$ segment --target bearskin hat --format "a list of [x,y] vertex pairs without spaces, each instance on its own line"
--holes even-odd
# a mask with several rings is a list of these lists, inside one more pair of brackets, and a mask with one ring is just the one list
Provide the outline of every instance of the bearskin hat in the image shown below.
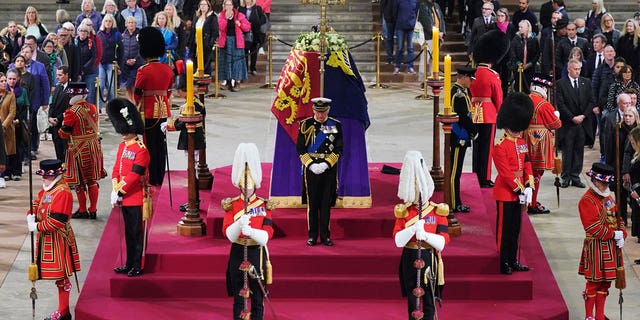
[[140,114],[135,105],[128,100],[123,98],[117,98],[110,101],[106,106],[106,110],[110,120],[116,132],[120,134],[128,134],[132,133],[139,134],[144,134],[144,124]]
[[510,40],[507,35],[499,30],[492,30],[483,34],[476,43],[473,50],[473,60],[477,63],[488,63],[497,64],[506,56],[510,49]]
[[531,119],[533,114],[533,103],[529,96],[520,92],[516,92],[508,95],[504,100],[499,110],[496,122],[497,128],[504,129],[508,129],[515,132],[521,132],[528,128]]
[[145,27],[140,30],[138,36],[139,48],[139,52],[142,57],[146,59],[149,58],[157,58],[164,55],[165,51],[165,43],[164,38],[162,34],[157,28],[153,27]]

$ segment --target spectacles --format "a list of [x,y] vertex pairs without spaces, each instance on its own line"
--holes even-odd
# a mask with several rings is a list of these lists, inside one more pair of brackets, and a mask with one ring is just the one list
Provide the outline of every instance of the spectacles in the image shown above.
[[482,10],[493,10],[490,8],[482,8]]

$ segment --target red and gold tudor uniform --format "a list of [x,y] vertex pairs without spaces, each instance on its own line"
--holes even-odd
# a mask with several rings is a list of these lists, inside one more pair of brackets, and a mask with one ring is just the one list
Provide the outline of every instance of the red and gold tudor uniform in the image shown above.
[[614,231],[621,230],[625,239],[627,235],[623,221],[616,217],[617,207],[612,196],[603,197],[590,188],[589,188],[579,201],[578,206],[580,217],[585,233],[578,273],[584,276],[587,282],[584,294],[587,317],[593,316],[594,305],[596,310],[596,319],[604,319],[604,305],[609,292],[611,281],[616,279],[616,267],[624,265],[621,255],[614,239]]
[[[400,284],[403,296],[408,298],[408,313],[409,315],[416,310],[416,296],[414,296],[412,291],[416,286],[417,270],[414,266],[414,262],[418,257],[418,244],[415,234],[404,247],[401,256],[399,271],[399,276]],[[447,216],[450,210],[446,204],[438,204],[430,201],[422,210],[422,219],[425,220],[424,228],[426,232],[440,235],[445,238],[445,244],[448,244],[450,240],[448,233],[448,223]],[[427,267],[431,267],[432,270],[437,270],[436,275],[436,295],[439,295],[441,287],[444,283],[444,268],[440,253],[435,249],[423,241],[421,244],[423,249],[420,258],[424,260],[425,264],[424,268],[421,268],[421,275],[425,274]],[[393,238],[399,232],[415,224],[418,220],[419,207],[413,203],[404,203],[395,205],[394,212],[396,219],[393,232]],[[422,298],[421,304],[423,305],[424,319],[433,319],[435,311],[435,307],[433,301],[433,295],[430,286],[427,282],[427,278],[423,277],[424,281],[420,281],[420,285],[423,289],[425,293]]]
[[471,106],[472,120],[476,125],[478,135],[473,148],[472,159],[472,166],[473,170],[477,175],[481,186],[488,186],[491,176],[493,145],[495,134],[495,127],[497,114],[503,100],[501,81],[498,73],[490,68],[490,65],[479,63],[475,73],[475,79],[470,86],[471,96]]
[[156,59],[152,59],[146,64],[140,67],[137,72],[135,83],[135,102],[142,116],[145,123],[145,128],[144,141],[149,151],[150,155],[154,160],[149,167],[149,181],[151,185],[161,185],[164,179],[166,158],[166,144],[164,139],[164,135],[160,127],[160,123],[165,122],[167,118],[171,116],[170,109],[169,99],[173,85],[174,77],[173,72],[169,66],[160,62]]
[[[59,303],[57,312],[59,317],[71,319],[69,311],[69,296],[71,288],[71,283],[68,277],[80,270],[80,261],[78,249],[74,233],[70,223],[73,203],[73,196],[69,187],[61,178],[48,190],[41,190],[33,203],[36,217],[38,235],[36,249],[36,262],[38,266],[39,278],[45,280],[54,280],[58,289]],[[36,174],[50,174],[39,170]]]
[[[74,214],[74,218],[91,218],[95,219],[99,192],[98,180],[106,176],[106,172],[103,166],[103,155],[99,138],[98,113],[96,106],[82,99],[74,104],[64,112],[62,125],[58,132],[61,138],[69,140],[66,161],[67,170],[64,175],[64,179],[69,186],[74,188],[79,202],[79,208]],[[89,208],[86,207],[87,191],[89,198]]]
[[[227,289],[228,296],[234,296],[234,319],[241,319],[237,318],[243,310],[244,298],[238,294],[244,285],[243,272],[239,268],[243,260],[243,251],[245,238],[248,245],[248,260],[254,266],[260,281],[265,285],[271,283],[271,267],[266,246],[261,246],[252,239],[241,234],[231,247],[226,275]],[[263,230],[267,232],[269,240],[273,237],[272,211],[275,207],[275,203],[252,194],[248,199],[247,209],[250,219],[251,228]],[[227,235],[227,228],[244,215],[244,200],[242,195],[236,197],[223,199],[221,204],[225,213],[222,230],[223,234]],[[262,319],[264,314],[263,293],[255,278],[250,278],[249,285],[251,292],[251,319]]]
[[119,145],[115,161],[112,172],[112,180],[113,190],[119,194],[122,198],[122,211],[125,227],[125,236],[127,252],[126,264],[119,273],[124,273],[134,270],[142,270],[143,241],[142,208],[144,195],[143,191],[144,181],[146,178],[146,171],[150,162],[150,155],[145,145],[135,134],[131,134],[129,139],[124,139]]
[[501,272],[510,274],[511,269],[518,269],[519,265],[517,258],[518,242],[521,225],[522,209],[518,196],[523,193],[527,187],[533,188],[534,184],[532,170],[527,145],[521,135],[514,136],[506,133],[495,145],[493,157],[497,171],[497,175],[493,192],[493,196],[497,203],[497,244],[500,255],[500,262]]
[[532,201],[529,205],[530,208],[537,207],[537,195],[539,190],[540,180],[545,170],[549,170],[554,169],[554,154],[555,140],[554,133],[550,130],[555,130],[561,127],[562,124],[558,116],[554,113],[556,109],[539,93],[534,91],[529,94],[534,106],[534,111],[528,128],[524,134],[524,139],[526,140],[529,151],[529,158],[533,172],[535,186],[533,193]]

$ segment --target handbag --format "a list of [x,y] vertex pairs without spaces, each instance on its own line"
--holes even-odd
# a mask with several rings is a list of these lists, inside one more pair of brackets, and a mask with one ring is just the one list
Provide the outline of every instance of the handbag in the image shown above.
[[269,31],[271,28],[271,24],[269,19],[265,14],[264,19],[265,17],[265,23],[263,23],[260,27],[260,33],[264,34],[266,35]]
[[415,44],[422,46],[424,44],[425,40],[424,30],[422,25],[420,22],[416,20],[416,23],[414,27],[413,35],[412,39],[412,43]]
[[253,43],[253,34],[252,30],[248,30],[250,31],[244,33],[244,40],[245,44],[248,43]]
[[22,121],[19,121],[17,125],[16,123],[15,129],[16,127],[16,136],[20,138],[20,142],[21,142],[23,146],[28,146],[30,143],[30,134],[26,122]]

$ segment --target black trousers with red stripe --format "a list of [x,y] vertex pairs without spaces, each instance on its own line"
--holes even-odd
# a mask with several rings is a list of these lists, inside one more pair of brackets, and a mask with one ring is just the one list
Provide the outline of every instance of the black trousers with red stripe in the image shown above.
[[519,236],[521,227],[522,205],[517,201],[508,202],[506,201],[496,201],[497,209],[497,243],[500,256],[500,266],[502,266],[506,263],[511,266],[517,262],[517,253],[519,245]]

